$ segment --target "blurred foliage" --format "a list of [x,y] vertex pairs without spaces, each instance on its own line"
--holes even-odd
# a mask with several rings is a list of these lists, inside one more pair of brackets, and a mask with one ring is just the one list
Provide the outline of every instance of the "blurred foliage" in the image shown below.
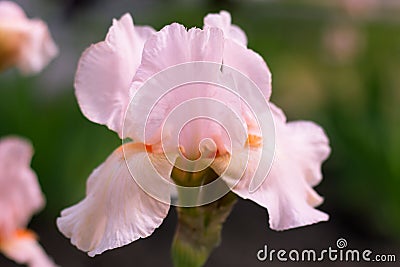
[[120,142],[113,133],[84,119],[80,112],[71,89],[62,93],[56,98],[50,100],[43,96],[44,92],[35,87],[35,78],[21,78],[17,74],[9,79],[1,82],[0,99],[4,100],[0,108],[0,119],[1,123],[0,136],[11,135],[18,135],[26,137],[33,143],[35,151],[32,163],[33,168],[37,174],[47,199],[46,213],[52,216],[59,212],[61,207],[67,206],[73,201],[81,199],[84,194],[84,182],[92,169],[104,160],[104,156],[111,152]]
[[[267,62],[273,74],[273,101],[284,109],[290,120],[303,119],[316,121],[324,127],[331,140],[332,154],[324,166],[325,177],[319,190],[326,199],[327,207],[365,220],[359,221],[370,230],[386,236],[400,238],[400,29],[400,21],[395,17],[369,16],[351,16],[341,8],[315,4],[311,1],[275,1],[263,3],[259,1],[222,1],[217,4],[212,1],[179,1],[179,5],[172,5],[170,1],[160,2],[154,1],[154,7],[141,14],[137,2],[132,2],[130,10],[121,10],[104,18],[96,17],[100,21],[108,20],[110,26],[112,17],[117,17],[126,12],[132,12],[137,24],[148,24],[158,29],[174,21],[178,21],[189,27],[202,25],[202,18],[209,12],[217,12],[221,7],[232,12],[233,21],[245,30],[249,39],[249,47],[261,54]],[[0,76],[0,123],[0,136],[16,134],[26,137],[32,141],[36,151],[32,164],[39,177],[48,202],[42,218],[53,220],[62,208],[83,198],[86,178],[120,143],[117,135],[101,126],[91,123],[81,114],[73,93],[73,76],[68,84],[59,85],[64,90],[48,98],[47,93],[52,88],[42,89],[46,81],[39,81],[39,77],[31,78],[22,77],[14,70]],[[78,23],[87,20],[85,11],[77,11],[66,26],[80,32],[71,37],[73,43],[80,47],[88,45],[87,40],[78,38],[88,33],[97,35],[91,42],[97,42],[104,38],[107,28],[98,26],[97,21],[85,24]],[[338,30],[338,45],[328,36]],[[350,33],[341,34],[340,29],[351,29]],[[354,39],[350,44],[342,44],[347,38]],[[400,11],[390,11],[398,16]],[[343,53],[344,59],[339,56]]]

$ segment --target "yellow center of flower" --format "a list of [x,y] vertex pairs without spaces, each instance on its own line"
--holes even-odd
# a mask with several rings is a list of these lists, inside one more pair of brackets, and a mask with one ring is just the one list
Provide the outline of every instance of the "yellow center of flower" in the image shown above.
[[246,139],[246,144],[253,148],[257,148],[261,146],[262,144],[262,137],[255,135],[249,134],[247,140]]

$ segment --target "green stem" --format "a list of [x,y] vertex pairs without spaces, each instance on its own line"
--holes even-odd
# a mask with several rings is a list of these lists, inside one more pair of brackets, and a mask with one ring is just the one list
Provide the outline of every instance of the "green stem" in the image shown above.
[[[236,201],[236,195],[230,192],[215,202],[206,205],[195,207],[177,207],[178,222],[172,246],[172,258],[175,267],[200,267],[204,265],[212,251],[220,244],[222,227],[226,219],[229,215]],[[197,186],[202,184],[206,184],[218,178],[218,175],[210,168],[195,173],[185,172],[181,170],[174,169],[171,176],[177,184],[187,186]]]

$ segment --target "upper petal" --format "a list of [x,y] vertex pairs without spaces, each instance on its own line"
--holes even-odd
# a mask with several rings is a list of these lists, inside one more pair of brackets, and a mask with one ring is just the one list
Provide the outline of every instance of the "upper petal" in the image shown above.
[[89,47],[83,54],[79,62],[75,80],[75,86],[76,94],[81,110],[86,117],[94,122],[107,125],[112,130],[117,132],[122,138],[122,127],[124,114],[129,101],[129,90],[130,84],[141,61],[143,46],[146,41],[155,31],[150,27],[140,27],[134,26],[131,16],[126,14],[119,20],[114,20],[105,40]]
[[[192,119],[202,116],[219,120],[218,113],[226,115],[219,111],[214,103],[208,105],[201,101],[191,101],[200,98],[206,98],[210,100],[217,100],[242,118],[242,103],[244,112],[247,106],[235,94],[217,86],[205,83],[196,83],[205,72],[209,76],[223,77],[222,80],[229,77],[232,81],[229,85],[237,89],[238,93],[245,96],[258,94],[245,91],[249,88],[249,78],[258,87],[267,100],[270,94],[270,73],[266,64],[259,55],[229,39],[224,39],[222,29],[211,27],[204,30],[194,29],[187,30],[181,25],[175,23],[164,28],[159,32],[155,34],[147,41],[144,49],[142,62],[134,78],[132,85],[132,101],[128,109],[124,131],[127,136],[144,143],[155,143],[160,141],[161,128],[167,117],[178,107],[191,102],[190,106],[179,114],[174,122],[183,117],[190,115]],[[200,141],[209,138],[216,141],[219,151],[225,152],[227,144],[222,127],[211,120],[197,119],[184,126],[177,123],[161,129],[184,129],[180,133],[181,140],[180,144],[192,159],[199,155],[198,146]],[[196,64],[181,64],[185,63],[205,63],[203,61],[217,63],[218,67],[215,71],[211,72],[212,66],[197,64],[198,69],[190,68]],[[223,71],[225,65],[241,72],[242,76],[248,79],[234,79],[233,71]],[[174,73],[173,69],[179,69],[179,72]],[[207,111],[215,114],[206,115]],[[186,69],[180,66],[188,66]],[[163,72],[169,74],[163,76]],[[174,147],[178,149],[178,143]],[[201,115],[198,111],[204,112]]]
[[178,64],[196,61],[204,61],[222,63],[223,39],[222,32],[218,29],[204,30],[193,28],[187,30],[184,26],[177,23],[174,23],[165,27],[151,37],[145,45],[143,53],[143,60],[134,80],[143,82],[155,74],[170,67]]
[[255,52],[247,48],[247,38],[243,30],[236,25],[231,24],[231,16],[229,12],[225,11],[222,11],[218,14],[208,14],[204,19],[204,29],[215,28],[222,30],[225,38],[223,62],[225,64],[240,71],[254,82],[258,86],[265,96],[268,101],[271,94],[271,74],[265,62],[261,56]]
[[[252,193],[249,192],[249,185],[256,169],[263,162],[259,162],[262,148],[250,150],[246,170],[241,179],[233,189],[233,191],[243,198],[252,200],[264,207],[268,209],[270,219],[270,228],[277,230],[283,230],[315,223],[328,220],[328,215],[313,208],[322,203],[323,199],[313,190],[312,186],[316,185],[321,179],[321,164],[326,159],[330,152],[328,140],[323,130],[318,126],[311,122],[298,122],[286,123],[282,112],[276,106],[271,105],[275,121],[276,137],[276,146],[274,162],[268,175],[259,189]],[[225,167],[227,160],[220,160],[214,168],[219,174],[227,167]],[[224,179],[231,184],[237,173],[227,173]]]
[[33,153],[33,149],[30,143],[26,140],[15,137],[8,137],[0,140],[0,229],[0,236],[9,236],[17,229],[26,225],[30,219],[30,216],[44,206],[44,199],[36,175],[30,167],[30,163]]
[[[71,239],[71,243],[75,245],[80,249],[87,252],[91,256],[102,253],[106,250],[126,245],[138,239],[149,236],[162,222],[169,210],[169,204],[163,203],[144,192],[132,177],[125,161],[125,154],[129,162],[129,166],[142,175],[146,180],[152,172],[146,161],[147,153],[143,146],[136,144],[126,144],[124,149],[119,148],[101,165],[90,175],[87,184],[86,198],[77,204],[62,211],[61,217],[57,219],[57,226],[63,234]],[[172,167],[166,159],[154,156],[154,164],[169,177]]]
[[[145,45],[142,62],[134,78],[132,85],[132,101],[127,114],[125,128],[126,135],[141,142],[150,142],[155,143],[160,141],[160,128],[165,119],[173,109],[180,104],[198,97],[210,97],[214,98],[219,94],[221,99],[230,101],[229,95],[219,91],[217,87],[205,83],[189,84],[182,83],[182,78],[188,82],[193,82],[196,78],[196,74],[203,72],[204,65],[199,64],[197,70],[189,67],[185,73],[173,71],[170,67],[177,66],[184,63],[199,62],[212,62],[221,64],[223,53],[223,37],[222,32],[218,29],[204,30],[192,28],[188,30],[182,25],[175,23],[165,27],[151,37]],[[171,70],[167,75],[159,76],[157,86],[152,86],[149,91],[142,88],[150,78],[157,74],[161,74],[168,69]],[[181,85],[175,88],[168,88],[169,85]],[[146,130],[146,138],[143,137],[143,130],[144,126]],[[143,120],[147,120],[145,127]],[[156,83],[154,78],[152,83]],[[192,106],[193,110],[197,109]]]
[[9,258],[13,260],[19,264],[24,264],[30,267],[54,267],[57,265],[48,256],[40,245],[37,241],[34,234],[29,232],[30,231],[19,231],[9,238],[5,240],[1,240],[0,245],[0,251],[6,255]]
[[242,29],[236,25],[231,24],[231,16],[229,12],[225,11],[220,11],[220,13],[218,14],[208,14],[204,19],[204,28],[208,28],[213,27],[220,28],[224,33],[225,37],[233,40],[239,44],[245,47],[247,46],[247,39],[246,35]]
[[[259,89],[265,97],[266,101],[270,100],[271,92],[271,73],[267,65],[262,57],[258,54],[252,50],[245,47],[241,46],[237,43],[229,39],[225,40],[224,47],[223,63],[237,70],[250,79]],[[245,88],[247,87],[239,84],[235,86],[239,88],[243,87]]]

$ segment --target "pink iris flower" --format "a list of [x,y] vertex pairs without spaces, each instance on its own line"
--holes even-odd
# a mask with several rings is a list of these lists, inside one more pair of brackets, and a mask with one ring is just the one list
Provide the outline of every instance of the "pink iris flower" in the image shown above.
[[16,3],[8,1],[0,1],[0,70],[15,66],[24,74],[34,74],[40,72],[58,53],[58,49],[53,40],[50,34],[46,23],[38,19],[31,19],[27,18],[23,10]]
[[30,163],[33,152],[32,146],[25,140],[15,137],[8,137],[0,140],[0,242],[0,251],[9,258],[20,264],[25,264],[31,267],[51,267],[56,266],[50,258],[46,254],[37,241],[37,237],[32,231],[25,229],[32,215],[43,207],[45,203],[36,175],[30,167]]
[[[275,126],[275,157],[268,176],[254,193],[249,191],[249,185],[258,165],[261,153],[265,148],[254,117],[244,108],[235,106],[237,102],[231,96],[218,93],[206,85],[198,90],[202,85],[189,86],[171,93],[161,100],[149,116],[149,124],[145,132],[151,137],[145,140],[135,123],[142,116],[141,103],[137,103],[137,109],[129,109],[131,97],[149,79],[159,72],[182,63],[195,62],[214,62],[235,68],[253,81],[268,102],[271,94],[271,73],[261,56],[247,47],[247,37],[239,27],[231,24],[231,18],[228,12],[223,11],[218,14],[210,14],[205,17],[203,29],[188,29],[177,23],[166,26],[158,32],[149,27],[135,26],[130,15],[126,14],[118,20],[114,20],[105,40],[89,47],[83,54],[79,62],[75,82],[76,95],[82,112],[89,120],[106,126],[123,138],[129,137],[133,140],[116,149],[90,176],[87,182],[86,198],[77,204],[62,211],[57,223],[60,230],[77,247],[92,256],[148,236],[160,225],[168,213],[171,204],[160,201],[146,193],[132,177],[125,161],[143,180],[150,179],[154,165],[162,177],[169,181],[173,167],[165,153],[178,150],[191,159],[198,158],[200,141],[206,138],[213,140],[216,146],[211,152],[215,158],[210,166],[227,184],[231,184],[231,178],[240,175],[241,179],[231,190],[240,197],[252,200],[268,210],[270,228],[277,230],[283,230],[328,220],[328,215],[314,208],[322,203],[322,199],[312,188],[322,180],[321,164],[329,155],[330,149],[326,135],[318,125],[305,121],[288,122],[283,112],[270,102],[270,107]],[[219,127],[202,120],[193,123],[182,129],[179,147],[172,147],[168,142],[164,147],[160,129],[169,112],[182,101],[191,99],[200,95],[214,97],[237,111],[244,121],[247,132],[246,136],[237,135],[231,144],[227,143],[225,134]],[[247,167],[242,175],[235,172],[235,168],[224,174],[231,157],[232,146],[237,146],[238,151],[250,150]],[[144,159],[148,157],[152,165]]]

